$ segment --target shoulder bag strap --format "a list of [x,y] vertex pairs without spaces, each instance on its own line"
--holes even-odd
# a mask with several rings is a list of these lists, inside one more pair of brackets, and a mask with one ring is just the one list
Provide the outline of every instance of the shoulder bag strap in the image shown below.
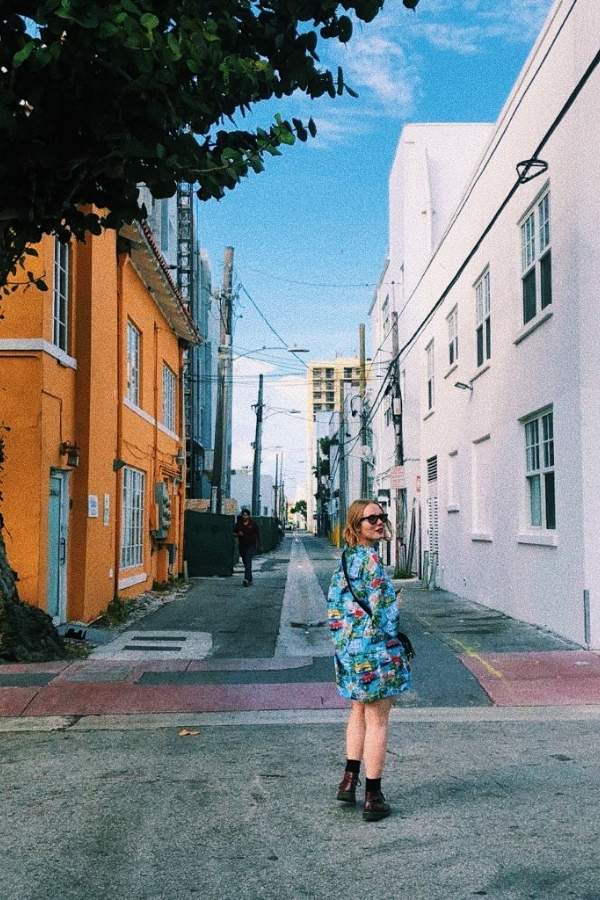
[[366,613],[372,618],[372,612],[368,603],[356,594],[352,586],[351,580],[349,575],[345,550],[342,553],[342,564],[344,575],[346,579],[347,585],[355,601],[363,610]]

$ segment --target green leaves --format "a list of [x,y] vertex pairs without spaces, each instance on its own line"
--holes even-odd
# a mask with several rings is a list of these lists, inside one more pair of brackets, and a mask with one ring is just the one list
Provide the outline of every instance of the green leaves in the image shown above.
[[146,13],[141,16],[140,22],[143,28],[150,32],[156,29],[160,25],[159,19],[155,14]]
[[23,64],[29,57],[34,50],[36,45],[35,40],[28,40],[26,44],[13,56],[13,65],[16,69]]
[[[353,20],[371,21],[382,8],[384,0],[236,0],[226,3],[199,3],[188,0],[39,0],[26,6],[33,25],[26,30],[18,15],[0,17],[0,54],[5,68],[0,95],[0,146],[11,147],[11,154],[0,154],[0,209],[10,211],[0,224],[0,284],[5,283],[11,268],[44,233],[83,238],[87,230],[115,228],[144,214],[138,203],[138,184],[145,183],[158,198],[173,195],[179,180],[195,183],[200,198],[221,197],[250,172],[262,172],[267,157],[281,155],[283,148],[317,135],[315,120],[276,116],[267,128],[251,126],[245,117],[262,100],[302,95],[328,106],[324,97],[357,96],[345,82],[342,71],[333,72],[319,63],[318,46],[323,40],[352,41]],[[414,10],[417,0],[404,0],[404,5]]]

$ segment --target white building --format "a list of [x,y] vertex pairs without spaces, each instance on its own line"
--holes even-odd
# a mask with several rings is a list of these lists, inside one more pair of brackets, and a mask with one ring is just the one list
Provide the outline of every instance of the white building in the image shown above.
[[[231,497],[237,501],[238,511],[244,508],[252,509],[252,494],[253,472],[251,467],[243,467],[231,472]],[[274,486],[272,476],[264,474],[260,478],[260,516],[274,516]]]
[[[387,312],[397,311],[407,514],[414,512],[419,563],[427,561],[439,586],[591,646],[600,647],[600,555],[597,544],[600,503],[594,452],[600,444],[600,387],[598,289],[600,270],[596,245],[600,213],[600,168],[596,160],[600,136],[600,71],[593,64],[600,33],[600,4],[593,0],[568,5],[556,0],[495,126],[410,126],[404,129],[392,175],[389,260],[372,307],[375,372],[386,374],[391,350],[389,339],[375,356],[385,334]],[[385,397],[378,410],[375,429],[378,488],[386,488],[385,474],[394,461],[393,429]],[[516,164],[534,157],[547,163],[535,178],[519,184]],[[447,143],[449,164],[435,162],[439,128]],[[430,176],[417,180],[415,169],[419,155]],[[479,158],[468,176],[475,153]]]

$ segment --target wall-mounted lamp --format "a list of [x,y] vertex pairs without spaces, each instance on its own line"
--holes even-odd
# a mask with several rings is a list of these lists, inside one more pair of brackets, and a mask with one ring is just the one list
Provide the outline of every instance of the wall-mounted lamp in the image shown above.
[[67,459],[67,465],[70,467],[75,468],[79,466],[80,458],[80,448],[78,444],[70,442],[62,442],[60,445],[60,452],[62,456],[66,455]]
[[183,466],[185,462],[185,455],[181,452],[175,457],[175,461],[178,466]]
[[463,390],[468,390],[472,391],[474,386],[458,381],[454,384],[455,387],[460,389]]
[[125,461],[119,458],[115,458],[112,465],[113,471],[117,472],[118,471],[124,467],[125,467],[126,463]]

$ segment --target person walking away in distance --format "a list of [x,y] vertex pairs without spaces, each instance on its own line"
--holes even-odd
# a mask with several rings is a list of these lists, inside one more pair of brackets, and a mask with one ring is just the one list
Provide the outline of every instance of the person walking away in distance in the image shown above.
[[[344,534],[345,546],[343,554],[352,591],[348,583],[341,560],[332,578],[328,596],[328,624],[335,648],[335,669],[338,692],[352,703],[346,730],[346,768],[336,796],[339,801],[355,804],[361,761],[364,761],[366,779],[363,818],[367,821],[376,821],[389,815],[391,811],[381,790],[381,780],[386,754],[389,714],[395,698],[411,686],[410,668],[402,653],[402,646],[398,639],[399,599],[377,553],[378,541],[391,536],[387,516],[376,502],[362,498],[353,502],[349,509]],[[353,597],[352,590],[372,612],[370,616]]]
[[258,550],[259,546],[259,531],[258,527],[250,515],[250,511],[246,508],[242,508],[241,512],[237,519],[234,529],[234,533],[238,538],[239,550],[244,566],[244,577],[243,584],[245,587],[251,585],[253,581],[252,568],[252,559]]

